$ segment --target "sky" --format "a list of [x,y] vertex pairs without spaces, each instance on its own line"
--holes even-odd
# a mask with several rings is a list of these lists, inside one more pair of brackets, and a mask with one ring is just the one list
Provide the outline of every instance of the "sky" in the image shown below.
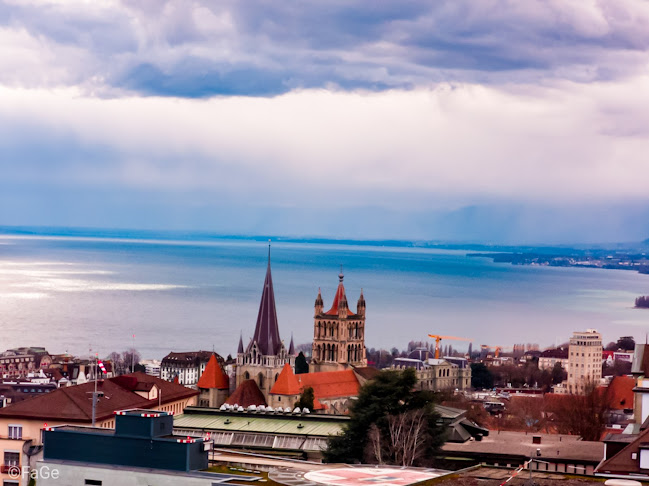
[[342,2],[337,0],[287,1],[137,1],[4,0],[0,8],[0,225],[26,225],[209,231],[224,234],[419,239],[505,243],[551,243],[640,241],[649,237],[649,3],[642,0],[593,1],[589,0],[471,0]]

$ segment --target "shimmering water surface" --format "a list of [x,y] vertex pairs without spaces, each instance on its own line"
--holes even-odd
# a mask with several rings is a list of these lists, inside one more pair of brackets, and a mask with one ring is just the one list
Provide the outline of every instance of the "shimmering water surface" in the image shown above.
[[[266,267],[267,245],[253,241],[225,240],[205,242],[3,236],[0,240],[0,349],[26,345],[42,345],[52,352],[87,354],[90,347],[102,355],[131,346],[133,333],[136,347],[146,358],[160,358],[171,350],[215,349],[220,355],[235,354],[240,331],[246,342],[253,331]],[[320,286],[326,306],[331,304],[342,263],[349,303],[354,309],[362,286],[367,302],[367,347],[404,348],[410,340],[424,340],[429,332],[474,338],[474,346],[536,342],[544,346],[565,341],[574,329],[598,328],[607,342],[625,334],[643,341],[649,329],[649,312],[631,308],[636,295],[649,294],[649,276],[628,271],[520,266],[494,263],[485,258],[467,258],[466,252],[419,249],[299,243],[273,243],[272,266],[281,337],[288,343],[292,332],[297,344],[312,339],[314,301]]]

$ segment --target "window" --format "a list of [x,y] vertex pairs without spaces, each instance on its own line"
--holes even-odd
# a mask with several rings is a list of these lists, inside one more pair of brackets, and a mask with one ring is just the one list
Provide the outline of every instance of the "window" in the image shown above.
[[15,451],[5,451],[4,454],[4,458],[3,465],[6,466],[18,466],[20,462],[20,453]]
[[11,439],[15,439],[19,440],[22,439],[22,426],[20,425],[14,425],[10,424],[8,427],[8,438]]

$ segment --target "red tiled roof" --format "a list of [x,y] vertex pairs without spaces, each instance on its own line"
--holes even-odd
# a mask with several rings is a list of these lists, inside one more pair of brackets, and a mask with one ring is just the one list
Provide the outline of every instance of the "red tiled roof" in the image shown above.
[[297,395],[301,393],[301,387],[290,365],[286,363],[276,381],[270,391],[271,394],[288,395]]
[[[197,391],[153,377],[140,372],[104,380],[97,381],[98,391],[104,392],[104,397],[98,401],[96,412],[96,418],[100,421],[111,417],[115,411],[133,408],[157,408],[159,399],[149,400],[134,392],[149,388],[155,383],[162,394],[160,403],[164,404],[198,395]],[[90,398],[95,385],[93,381],[80,385],[60,388],[49,393],[31,398],[4,408],[0,409],[0,417],[8,417],[41,420],[90,423],[92,418],[92,403]]]
[[289,364],[285,365],[276,382],[270,392],[271,394],[288,395],[297,395],[301,393],[304,388],[309,387],[313,388],[315,400],[319,400],[340,397],[354,396],[358,395],[360,384],[353,370],[349,370],[326,372],[307,373],[295,375]]
[[607,395],[609,400],[609,407],[616,410],[629,409],[634,409],[634,396],[633,389],[635,385],[635,381],[633,377],[627,376],[615,376],[608,387]]
[[223,371],[215,355],[213,353],[197,383],[198,388],[209,389],[229,389],[229,378]]
[[[325,314],[327,315],[338,316],[339,306],[340,302],[344,300],[347,301],[344,286],[341,280],[337,289],[332,306]],[[354,314],[347,306],[347,317]]]
[[296,375],[301,388],[308,387],[313,387],[315,398],[321,399],[350,396],[354,396],[358,395],[360,386],[354,371],[349,370],[326,372],[308,373]]
[[257,406],[262,405],[266,406],[267,403],[263,394],[258,387],[255,381],[250,379],[244,381],[239,385],[231,396],[224,402],[229,405],[237,404],[245,408],[251,405]]

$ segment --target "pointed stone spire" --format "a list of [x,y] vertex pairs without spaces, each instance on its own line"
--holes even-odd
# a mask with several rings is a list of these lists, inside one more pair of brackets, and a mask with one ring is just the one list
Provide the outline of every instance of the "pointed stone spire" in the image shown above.
[[266,356],[271,355],[277,355],[281,348],[281,342],[278,325],[271,271],[270,258],[270,243],[269,246],[268,263],[255,331],[247,350],[256,342],[261,354]]
[[244,349],[242,337],[242,333],[241,332],[239,342],[238,349],[237,353],[239,354],[243,354],[244,353]]
[[317,298],[316,297],[314,308],[315,306],[315,316],[319,315],[323,312],[323,308],[324,304],[321,293],[321,289],[319,287]]
[[357,314],[363,316],[361,315],[365,315],[365,312],[366,304],[362,288],[361,287],[361,291],[360,296],[357,303]]
[[325,313],[328,315],[337,315],[340,317],[347,317],[350,313],[348,309],[348,304],[344,286],[343,282],[344,276],[342,272],[342,264],[341,266],[341,271],[339,275],[339,284],[336,292],[332,306],[330,310]]
[[291,334],[291,338],[289,346],[288,354],[291,356],[295,355],[295,350],[294,345],[293,334]]

